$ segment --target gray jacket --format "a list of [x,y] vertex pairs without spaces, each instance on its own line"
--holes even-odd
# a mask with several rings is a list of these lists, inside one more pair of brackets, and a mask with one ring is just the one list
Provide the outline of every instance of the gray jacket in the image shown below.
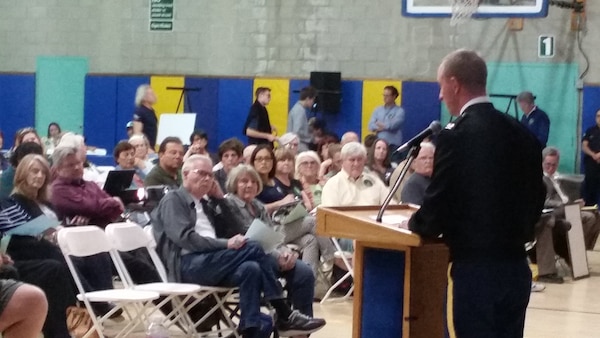
[[215,199],[201,200],[204,212],[215,229],[217,238],[204,237],[195,232],[196,214],[194,201],[189,193],[185,188],[181,187],[177,190],[172,191],[165,195],[151,215],[154,234],[157,244],[157,251],[167,270],[168,280],[174,282],[181,282],[180,260],[182,250],[199,253],[227,249],[227,238],[231,237],[230,234],[239,233],[234,230],[240,228],[235,219],[230,216],[229,207],[225,204],[223,199]]

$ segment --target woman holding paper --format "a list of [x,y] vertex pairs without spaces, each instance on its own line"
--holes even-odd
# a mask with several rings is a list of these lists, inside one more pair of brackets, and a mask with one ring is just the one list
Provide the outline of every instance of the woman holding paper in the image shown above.
[[[32,154],[25,156],[16,167],[13,193],[10,197],[0,200],[0,231],[3,236],[1,245],[11,257],[19,273],[21,280],[38,286],[46,293],[49,305],[48,315],[43,331],[45,337],[70,337],[66,325],[66,307],[75,305],[76,288],[60,249],[55,241],[56,228],[60,223],[48,201],[48,185],[50,178],[50,170],[46,160],[42,155]],[[95,256],[76,260],[76,264],[82,275],[81,279],[87,289],[112,288],[112,276],[109,256]],[[87,222],[85,219],[75,218],[75,221]],[[108,308],[108,303],[100,306]],[[105,310],[99,307],[99,311]]]
[[[230,171],[226,185],[227,190],[226,201],[238,222],[235,223],[244,225],[244,233],[248,230],[253,221],[257,219],[269,226],[274,227],[264,205],[256,199],[257,194],[262,190],[262,183],[258,174],[251,166],[242,164],[234,168]],[[313,316],[312,304],[314,293],[315,276],[311,273],[311,268],[306,264],[310,262],[297,261],[298,254],[281,245],[280,247],[271,254],[277,258],[280,268],[282,277],[286,278],[292,303],[295,309],[310,316]],[[318,258],[318,246],[317,249],[317,260]]]

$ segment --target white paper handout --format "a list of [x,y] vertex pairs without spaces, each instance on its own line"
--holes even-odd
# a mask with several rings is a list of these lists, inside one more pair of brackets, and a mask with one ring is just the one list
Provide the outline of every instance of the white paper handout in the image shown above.
[[247,239],[256,241],[256,242],[260,243],[265,252],[270,252],[277,248],[283,241],[284,235],[278,232],[277,232],[259,219],[254,219],[254,220],[247,231],[245,235]]

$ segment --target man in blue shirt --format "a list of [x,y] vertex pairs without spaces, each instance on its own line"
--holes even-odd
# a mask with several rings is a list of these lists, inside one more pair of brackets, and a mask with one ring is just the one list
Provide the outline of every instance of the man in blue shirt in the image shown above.
[[542,145],[542,148],[546,147],[548,139],[550,125],[550,121],[546,113],[535,105],[533,93],[527,91],[523,91],[517,97],[517,101],[524,114],[521,119],[521,123],[533,133]]
[[395,101],[399,95],[398,89],[393,86],[386,86],[383,93],[384,105],[376,108],[372,115],[368,125],[368,129],[376,133],[378,138],[385,140],[389,145],[388,149],[390,154],[400,145],[402,144],[402,127],[405,117],[405,113],[402,107],[396,105]]
[[301,89],[298,102],[293,106],[289,113],[288,118],[287,132],[297,134],[299,141],[298,152],[301,152],[309,150],[309,145],[312,139],[312,135],[309,130],[307,115],[307,112],[313,107],[317,94],[317,92],[315,88],[309,86]]

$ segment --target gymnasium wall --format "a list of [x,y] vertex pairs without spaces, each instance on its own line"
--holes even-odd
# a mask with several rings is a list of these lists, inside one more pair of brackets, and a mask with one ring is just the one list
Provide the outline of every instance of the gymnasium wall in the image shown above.
[[[141,83],[152,83],[159,96],[157,112],[175,112],[180,92],[166,90],[167,86],[202,87],[199,92],[189,93],[191,106],[199,115],[197,126],[208,130],[211,150],[228,136],[241,136],[241,129],[256,86],[263,84],[273,87],[273,103],[268,107],[274,123],[282,133],[285,128],[287,111],[297,99],[297,90],[306,85],[309,71],[338,71],[342,73],[343,100],[341,114],[323,116],[330,128],[340,134],[347,130],[367,132],[365,126],[373,108],[381,102],[381,85],[394,82],[402,92],[399,101],[406,110],[405,137],[410,137],[437,118],[447,121],[449,117],[437,99],[436,69],[441,58],[451,50],[461,47],[478,49],[490,65],[490,93],[516,94],[522,90],[531,90],[538,98],[537,103],[552,117],[550,144],[559,146],[564,153],[560,171],[571,172],[577,167],[579,138],[582,129],[593,123],[593,114],[600,105],[596,83],[600,83],[599,55],[591,52],[600,46],[600,35],[593,32],[600,24],[600,1],[587,1],[587,31],[579,35],[582,47],[588,51],[589,64],[585,62],[577,44],[577,34],[570,30],[570,11],[550,6],[548,18],[525,20],[522,31],[507,30],[506,19],[477,19],[451,29],[448,19],[419,19],[401,17],[401,0],[346,1],[342,0],[224,0],[220,1],[180,0],[175,2],[174,30],[170,32],[150,32],[148,26],[149,0],[105,1],[71,0],[51,1],[0,1],[0,129],[5,132],[8,146],[15,130],[25,125],[35,125],[44,135],[48,121],[57,121],[71,130],[84,132],[90,144],[110,148],[125,135],[125,125],[131,118],[135,88]],[[549,59],[537,58],[537,39],[542,33],[556,36],[556,57]],[[582,91],[577,77],[587,70]],[[504,101],[493,99],[500,109]]]

